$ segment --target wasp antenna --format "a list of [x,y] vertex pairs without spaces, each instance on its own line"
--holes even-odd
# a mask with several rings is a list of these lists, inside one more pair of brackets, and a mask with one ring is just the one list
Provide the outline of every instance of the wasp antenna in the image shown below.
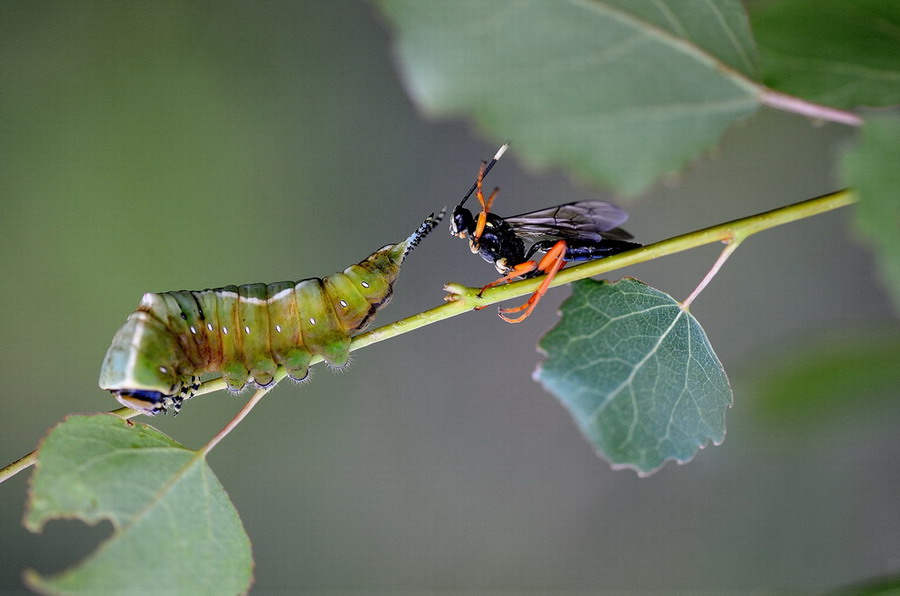
[[[508,141],[502,145],[490,162],[486,163],[483,173],[481,174],[482,180],[489,173],[492,168],[504,154],[509,147],[510,143]],[[475,182],[460,202],[458,206],[460,207],[464,204],[477,188],[477,181]]]

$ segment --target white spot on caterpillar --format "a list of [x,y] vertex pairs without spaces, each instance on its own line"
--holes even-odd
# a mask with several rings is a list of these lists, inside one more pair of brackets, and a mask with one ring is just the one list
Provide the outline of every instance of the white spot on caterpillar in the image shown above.
[[161,366],[160,365],[159,370],[162,374],[167,374],[168,372],[168,371],[167,367],[163,366]]
[[249,326],[245,326],[244,329],[246,334],[250,334],[250,328]]
[[339,303],[343,308],[347,308],[348,307],[348,303],[344,300],[342,298],[339,302]]
[[214,330],[214,326],[210,323],[207,323],[207,327],[209,331],[213,331]]
[[280,333],[282,332],[282,329],[280,325],[276,325],[275,327],[277,332]]
[[192,334],[196,334],[197,332],[196,328],[194,326],[190,326],[190,330]]
[[223,326],[222,329],[223,332],[226,336],[228,333],[228,331],[227,327]]
[[311,325],[316,325],[316,320],[312,317],[311,316],[308,320]]
[[365,288],[369,288],[370,286],[369,282],[363,281],[361,282],[361,286]]

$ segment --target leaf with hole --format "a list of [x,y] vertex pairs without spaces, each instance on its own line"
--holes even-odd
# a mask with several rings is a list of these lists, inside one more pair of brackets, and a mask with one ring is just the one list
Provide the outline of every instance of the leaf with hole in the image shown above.
[[113,534],[90,555],[74,567],[50,577],[28,569],[25,579],[30,587],[40,592],[59,593],[140,592],[237,594],[248,591],[252,578],[252,557],[250,543],[235,508],[201,453],[185,448],[152,427],[105,415],[72,416],[53,428],[41,444],[25,519],[27,529],[37,532],[51,519],[79,519],[91,525],[105,519],[113,523]]
[[541,339],[538,349],[547,356],[535,372],[535,378],[560,399],[586,437],[600,454],[618,468],[632,468],[642,476],[654,472],[670,459],[684,464],[710,441],[719,445],[725,438],[725,410],[732,405],[732,391],[723,367],[698,321],[671,297],[634,279],[626,278],[614,283],[585,280],[573,284],[573,295],[563,303],[561,321]]

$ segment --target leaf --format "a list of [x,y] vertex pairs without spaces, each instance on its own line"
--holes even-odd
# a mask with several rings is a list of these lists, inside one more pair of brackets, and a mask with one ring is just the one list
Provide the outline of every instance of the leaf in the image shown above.
[[564,166],[590,181],[610,183],[627,193],[641,191],[662,174],[676,170],[703,151],[712,147],[730,124],[756,110],[758,88],[752,80],[756,58],[745,10],[738,0],[711,2],[675,0],[653,2],[561,0],[554,2],[456,0],[452,2],[420,2],[416,0],[379,0],[378,5],[396,28],[399,62],[411,96],[426,113],[437,116],[469,115],[498,143],[512,138],[515,150],[535,167]]
[[547,356],[535,372],[535,378],[560,399],[590,442],[616,468],[632,468],[642,476],[652,474],[670,458],[682,464],[688,461],[710,440],[719,445],[725,438],[724,414],[732,404],[732,392],[724,370],[699,323],[671,297],[634,279],[626,278],[614,283],[583,280],[573,285],[573,295],[562,304],[562,320],[540,341],[539,350]]
[[853,585],[839,588],[833,592],[837,596],[854,596],[865,595],[869,596],[884,595],[888,595],[895,596],[900,593],[900,574],[894,574],[862,580]]
[[34,590],[51,593],[120,592],[211,593],[246,593],[252,580],[252,560],[250,543],[235,508],[201,454],[185,448],[146,424],[137,424],[106,414],[89,416],[71,416],[51,430],[40,446],[25,521],[26,528],[37,533],[49,519],[76,518],[92,524],[106,518],[113,523],[113,533],[93,554],[74,567],[50,578],[31,570],[26,570],[26,582]]
[[900,329],[895,324],[887,324],[875,331],[863,331],[859,329],[846,329],[800,342],[792,342],[773,353],[767,354],[766,361],[754,363],[752,376],[756,395],[754,406],[762,417],[772,424],[785,425],[795,429],[829,420],[847,418],[849,403],[857,417],[865,409],[883,417],[885,407],[895,403],[900,383]]
[[856,190],[860,198],[857,214],[857,224],[879,258],[882,277],[894,300],[896,307],[900,312],[900,203],[897,193],[900,188],[900,169],[897,158],[900,153],[900,116],[896,113],[866,115],[864,121],[861,144],[846,153],[844,159],[844,173],[847,180]]
[[766,85],[783,92],[839,108],[894,105],[900,102],[900,64],[897,42],[900,26],[900,4],[894,0],[790,0],[755,5],[751,14],[753,29],[759,45],[760,60]]

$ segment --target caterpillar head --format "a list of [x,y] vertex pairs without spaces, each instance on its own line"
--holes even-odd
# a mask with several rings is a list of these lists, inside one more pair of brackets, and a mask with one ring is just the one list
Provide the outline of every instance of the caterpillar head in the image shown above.
[[140,309],[131,314],[115,336],[102,364],[99,382],[100,387],[111,392],[121,404],[149,415],[161,414],[171,408],[177,411],[183,400],[193,388],[192,378],[185,380],[179,372],[182,368],[185,357],[177,340],[164,324],[151,314]]

